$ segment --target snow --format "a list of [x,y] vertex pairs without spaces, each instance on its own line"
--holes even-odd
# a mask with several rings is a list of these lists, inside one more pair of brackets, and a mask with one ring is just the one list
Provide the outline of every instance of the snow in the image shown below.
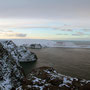
[[36,61],[35,54],[31,52],[29,51],[31,50],[26,49],[23,45],[22,47],[18,47],[18,50],[17,50],[20,55],[19,60],[21,62],[27,62],[32,61]]
[[12,82],[8,79],[10,78],[7,78],[6,81],[5,81],[2,83],[0,83],[0,88],[3,90],[10,90],[12,87],[10,82]]
[[34,78],[33,82],[37,82],[42,79],[35,77]]
[[75,43],[71,41],[57,41],[59,42],[51,40],[39,39],[8,39],[11,40],[18,46],[25,46],[30,47],[31,44],[39,44],[43,47],[59,47],[72,48],[90,48],[90,45],[83,45],[85,44],[81,45],[83,44],[78,45]]
[[13,39],[12,41],[17,45],[19,46],[25,44],[28,46],[32,44],[39,44],[43,47],[59,47],[72,48],[90,48],[90,45],[78,45],[73,42],[69,41],[60,41],[59,43],[55,41],[50,40],[38,39]]
[[[32,70],[31,74],[28,75],[28,80],[32,80],[32,81],[32,85],[29,85],[30,89],[33,87],[37,88],[38,90],[38,88],[42,90],[44,90],[46,86],[47,87],[49,88],[53,86],[51,85],[56,85],[59,89],[56,90],[62,89],[60,88],[66,87],[66,89],[64,90],[68,89],[66,90],[71,89],[69,90],[73,89],[78,90],[77,88],[86,85],[84,84],[88,84],[90,81],[89,79],[88,81],[84,79],[81,80],[77,78],[69,77],[71,76],[66,76],[62,74],[60,74],[57,72],[52,68],[49,67],[45,68],[47,67],[44,67],[40,68],[36,69],[38,70],[34,69],[37,70],[33,72]],[[40,83],[43,82],[42,84]],[[44,75],[45,73],[45,77]],[[35,79],[33,80],[31,79]],[[54,84],[55,83],[57,84]]]
[[36,61],[35,55],[36,56],[34,53],[30,52],[31,51],[23,46],[16,46],[12,41],[8,40],[9,41],[0,41],[0,42],[6,50],[10,53],[11,53],[11,54],[16,61],[19,62],[17,61],[23,62]]
[[69,80],[67,80],[66,76],[65,78],[64,76],[63,83],[73,83]]
[[70,42],[66,41],[59,41],[61,42],[57,42],[57,47],[61,47],[70,48],[90,48],[90,45],[84,45],[80,44],[80,45],[73,43],[75,42],[72,42],[68,41]]
[[21,85],[20,87],[16,88],[16,90],[23,90]]
[[[0,90],[11,90],[11,88],[15,86],[19,86],[21,82],[17,80],[20,80],[18,79],[23,80],[21,79],[25,77],[24,76],[21,70],[21,66],[19,65],[18,60],[14,59],[14,58],[11,54],[11,52],[14,52],[15,54],[16,50],[17,49],[13,49],[16,48],[16,47],[13,42],[9,41],[1,41],[0,44],[0,56],[1,54],[0,61],[0,78],[1,76],[0,83]],[[17,82],[16,83],[16,84],[13,83]]]
[[39,44],[43,47],[56,47],[57,43],[51,40],[39,39],[12,39],[13,42],[18,46],[25,45],[30,46],[32,44]]
[[38,39],[12,39],[12,40],[15,44],[19,46],[24,44],[28,45],[35,44],[41,44],[43,47],[47,46],[48,47],[54,47],[56,44],[56,42],[50,40]]

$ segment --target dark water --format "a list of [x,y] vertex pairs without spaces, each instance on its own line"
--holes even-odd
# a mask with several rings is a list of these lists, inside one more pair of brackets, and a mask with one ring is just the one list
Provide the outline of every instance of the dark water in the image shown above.
[[21,63],[21,65],[22,65],[24,69],[26,74],[28,74],[32,69],[43,66],[49,66],[55,68],[57,72],[67,75],[74,77],[88,79],[90,80],[90,49],[77,49],[73,48],[75,49],[71,48],[46,48],[44,49],[38,50],[34,50],[32,49],[31,51],[35,52],[37,55],[39,59],[37,60],[39,61],[28,63]]

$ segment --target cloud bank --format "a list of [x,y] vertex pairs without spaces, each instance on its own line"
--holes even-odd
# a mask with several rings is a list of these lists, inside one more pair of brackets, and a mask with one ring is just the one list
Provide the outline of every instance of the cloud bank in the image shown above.
[[27,37],[27,34],[19,33],[9,30],[0,30],[0,38],[23,38]]

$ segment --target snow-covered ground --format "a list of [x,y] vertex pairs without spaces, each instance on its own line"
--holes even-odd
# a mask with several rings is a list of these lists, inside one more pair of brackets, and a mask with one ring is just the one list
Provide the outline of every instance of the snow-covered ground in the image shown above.
[[85,44],[77,44],[74,42],[69,42],[71,41],[67,42],[69,41],[59,41],[61,42],[57,42],[57,46],[60,47],[61,47],[74,48],[90,48],[90,45],[88,44],[89,45]]
[[61,47],[74,48],[90,48],[90,45],[86,45],[82,44],[84,45],[80,44],[79,45],[74,43],[75,42],[72,42],[68,41],[70,42],[66,41],[60,41],[59,43],[55,41],[50,40],[38,39],[13,39],[13,42],[17,45],[19,46],[25,44],[29,46],[29,45],[34,44],[41,44],[42,47]]
[[77,47],[77,45],[71,42],[62,41],[57,43],[59,47]]
[[25,44],[29,46],[32,44],[41,44],[42,47],[56,47],[57,45],[57,43],[51,40],[39,39],[12,39],[13,42],[18,46]]
[[30,51],[30,50],[23,46],[18,46],[10,40],[5,41],[3,40],[1,41],[0,42],[0,43],[3,47],[5,49],[9,52],[16,61],[23,62],[27,62],[36,61],[37,59],[37,58],[36,54]]
[[22,46],[23,45],[30,46],[32,44],[39,44],[43,47],[60,47],[73,48],[90,48],[90,44],[86,45],[87,44],[77,44],[73,42],[69,41],[61,41],[57,42],[52,40],[38,39],[10,39],[18,46]]

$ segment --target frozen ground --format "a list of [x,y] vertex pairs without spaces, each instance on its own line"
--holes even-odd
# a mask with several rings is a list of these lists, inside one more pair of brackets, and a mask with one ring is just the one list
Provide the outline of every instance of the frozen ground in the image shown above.
[[24,44],[28,45],[35,44],[40,44],[44,47],[47,47],[45,46],[49,47],[53,47],[57,46],[57,43],[53,41],[49,40],[39,39],[13,39],[13,42],[17,45],[19,46]]
[[90,48],[90,43],[86,44],[88,43],[83,41],[81,42],[77,42],[79,41],[74,42],[73,40],[73,42],[71,41],[67,42],[69,41],[59,41],[58,43],[57,41],[57,46],[60,47],[75,48]]
[[83,40],[81,43],[77,41],[76,42],[66,41],[59,41],[57,42],[52,40],[38,39],[12,39],[12,40],[17,46],[24,45],[30,46],[32,44],[41,44],[43,48],[44,47],[60,47],[73,48],[90,48],[90,43],[86,44],[88,42],[84,42],[83,44]]

